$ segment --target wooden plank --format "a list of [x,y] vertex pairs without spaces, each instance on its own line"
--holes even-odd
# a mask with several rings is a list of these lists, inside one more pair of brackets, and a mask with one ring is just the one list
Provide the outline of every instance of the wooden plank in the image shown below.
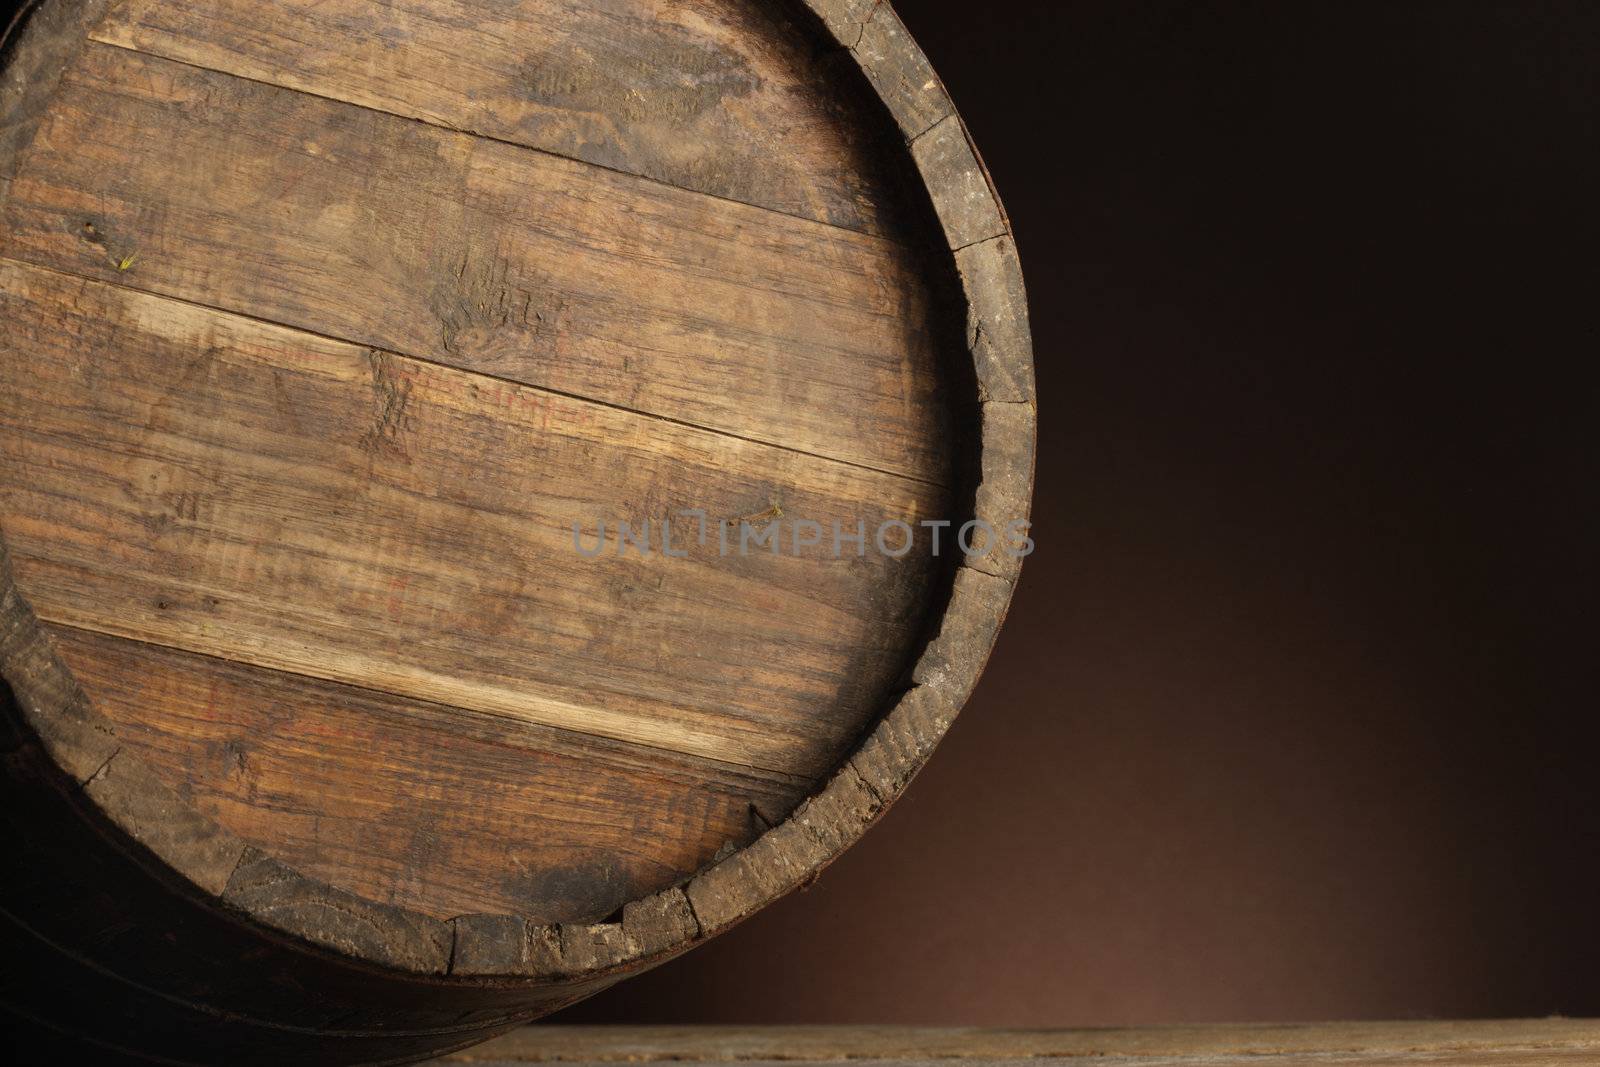
[[[1159,1065],[1163,1067],[1374,1067],[1592,1067],[1600,1053],[1595,1048],[1559,1049],[1537,1047],[1518,1049],[1491,1049],[1445,1052],[1364,1052],[1348,1054],[1311,1052],[1301,1054],[1185,1055],[1155,1057],[1108,1055],[1095,1055],[1091,1061],[1099,1067],[1136,1067],[1140,1065]],[[469,1054],[433,1061],[437,1063],[473,1063],[485,1067],[512,1067],[516,1064],[539,1061],[476,1057]],[[741,1061],[752,1067],[803,1067],[844,1061],[783,1058],[779,1059]],[[944,1067],[951,1062],[947,1059],[893,1059],[865,1061],[888,1067]],[[992,1067],[1039,1067],[1035,1057],[978,1059],[968,1061]],[[680,1062],[721,1062],[688,1060]]]
[[597,921],[634,899],[690,876],[729,841],[743,845],[758,827],[751,805],[771,816],[791,809],[807,791],[804,782],[413,701],[56,626],[49,628],[56,648],[125,746],[234,835],[317,878],[386,904],[397,904],[443,918],[476,912],[522,913],[537,922]]
[[484,1065],[535,1063],[737,1063],[749,1065],[857,1062],[927,1065],[956,1062],[1019,1065],[1050,1059],[1092,1058],[1096,1063],[1224,1066],[1346,1064],[1505,1067],[1593,1063],[1600,1057],[1600,1023],[1586,1020],[1549,1019],[1517,1021],[1346,1023],[1298,1025],[1006,1030],[855,1026],[612,1026],[533,1026],[438,1061]]
[[[954,109],[937,75],[888,2],[873,2],[868,7],[853,44],[846,40],[861,68],[896,121],[904,137],[910,142],[953,113]],[[824,9],[834,9],[833,3]]]
[[937,483],[949,482],[949,405],[939,344],[961,344],[960,329],[936,330],[922,254],[882,240],[670,188],[578,163],[102,45],[90,45],[65,76],[6,201],[0,247],[5,255],[790,448]]
[[86,32],[104,16],[108,0],[24,0],[0,17],[0,202],[6,196],[17,164],[44,117],[44,110],[62,75],[74,65],[77,54],[86,45]]
[[180,4],[154,0],[126,0],[95,33],[97,40],[551,152],[690,189],[844,227],[878,233],[894,229],[888,157],[860,117],[868,113],[817,58],[818,48],[779,5],[738,0],[611,0],[604,4],[573,4],[565,0],[395,0],[379,5],[361,0],[217,0]]
[[704,508],[715,520],[781,512],[832,527],[941,514],[944,494],[929,486],[19,264],[0,262],[0,516],[19,585],[44,620],[261,666],[786,774],[814,777],[843,756],[900,673],[924,619],[933,564],[925,545],[904,558],[818,551],[722,555],[714,534],[701,546],[680,529],[674,543],[688,558],[615,553],[589,561],[574,551],[573,524],[668,518],[680,509]]

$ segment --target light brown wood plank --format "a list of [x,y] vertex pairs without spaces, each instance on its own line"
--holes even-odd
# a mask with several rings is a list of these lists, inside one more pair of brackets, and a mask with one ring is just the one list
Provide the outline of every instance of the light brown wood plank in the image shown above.
[[921,256],[883,241],[310,96],[94,43],[67,74],[12,184],[0,232],[5,255],[745,437],[937,483],[949,483],[949,401],[937,345],[962,341],[936,324]]
[[[1392,1051],[1345,1053],[1316,1052],[1277,1054],[1212,1055],[1208,1053],[1154,1057],[1095,1054],[1090,1061],[1098,1067],[1138,1067],[1142,1064],[1163,1067],[1591,1067],[1598,1061],[1596,1048],[1532,1048],[1500,1048],[1439,1052]],[[471,1063],[486,1067],[508,1067],[540,1060],[495,1057],[486,1050],[497,1042],[433,1062],[438,1063]],[[949,1067],[950,1059],[891,1058],[872,1060],[851,1059],[847,1062],[873,1063],[886,1067]],[[786,1057],[773,1059],[741,1061],[752,1067],[813,1067],[847,1060],[815,1060]],[[965,1062],[993,1067],[1037,1067],[1039,1061],[1032,1056],[1011,1058],[974,1058]],[[716,1063],[720,1060],[688,1060],[683,1063]]]
[[681,508],[705,508],[715,519],[757,515],[777,503],[789,517],[847,526],[942,513],[942,494],[928,486],[15,263],[0,268],[0,519],[22,591],[47,621],[781,773],[815,777],[843,755],[905,667],[932,593],[926,544],[903,559],[818,552],[722,556],[713,535],[702,548],[680,530],[674,541],[690,558],[615,554],[585,560],[574,551],[572,524],[669,517]]
[[1116,1064],[1154,1063],[1216,1067],[1263,1063],[1278,1066],[1321,1064],[1536,1066],[1546,1064],[1580,1064],[1600,1061],[1600,1023],[1590,1020],[1547,1019],[1543,1020],[1338,1023],[1295,1025],[1158,1027],[1115,1029],[1000,1029],[873,1026],[534,1026],[444,1058],[440,1063],[514,1064],[519,1063],[836,1063],[845,1061],[890,1064],[1025,1064],[1047,1059]]
[[624,903],[675,883],[701,867],[729,840],[743,844],[757,827],[751,804],[770,818],[788,811],[804,796],[805,783],[480,715],[55,626],[50,629],[56,648],[99,710],[111,720],[125,746],[238,837],[340,888],[444,918],[472,912],[520,913],[539,921],[599,921]]
[[831,65],[821,62],[822,47],[777,4],[732,0],[611,0],[603,4],[574,4],[567,0],[285,0],[266,5],[256,0],[126,0],[94,34],[101,41],[584,160],[686,188],[853,229],[882,233],[893,226],[886,148],[873,133]]

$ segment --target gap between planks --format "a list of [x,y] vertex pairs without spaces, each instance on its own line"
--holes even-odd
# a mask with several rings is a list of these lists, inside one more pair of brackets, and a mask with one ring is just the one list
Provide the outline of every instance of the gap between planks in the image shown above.
[[584,395],[532,384],[509,377],[447,363],[434,358],[385,349],[343,337],[192,299],[146,289],[116,281],[0,254],[0,263],[106,286],[146,298],[190,307],[288,332],[352,347],[539,394],[596,406],[653,422],[657,422],[833,465],[891,478],[904,483],[948,491],[953,487],[947,483],[807,450],[638,409]]
[[[744,746],[718,732],[710,735],[685,723],[643,723],[620,708],[591,707],[547,693],[542,697],[530,697],[522,686],[511,688],[490,682],[479,684],[445,678],[422,664],[403,664],[374,660],[369,665],[381,666],[400,688],[363,685],[363,679],[341,669],[319,670],[303,656],[275,654],[266,660],[258,656],[246,656],[243,661],[292,675],[355,686],[395,696],[406,695],[437,705],[471,707],[482,713],[627,742],[640,743],[646,747],[699,756],[727,765],[787,774],[772,763],[752,757]],[[131,630],[99,617],[40,603],[39,616],[53,623],[188,652],[216,653],[216,646],[196,646],[183,640],[155,640],[144,628]],[[122,286],[19,263],[14,267],[19,274],[70,280],[74,285],[105,289],[157,307],[185,308],[193,305]],[[450,698],[452,693],[463,691],[463,685],[483,699],[469,705]],[[256,328],[286,335],[292,344],[295,331],[273,325]],[[820,473],[838,469],[831,461],[813,460]],[[353,353],[364,351],[363,347],[335,341],[334,345]],[[461,369],[445,367],[440,372],[453,377],[468,377]],[[231,314],[207,309],[203,314],[227,321]],[[533,393],[533,387],[518,386]]]
[[133,645],[179,653],[232,667],[242,667],[282,677],[326,684],[372,696],[382,700],[402,700],[414,705],[475,718],[519,723],[535,730],[549,731],[570,739],[591,738],[646,752],[661,752],[676,759],[714,768],[727,768],[737,773],[752,774],[778,785],[805,788],[812,786],[811,779],[780,770],[656,744],[644,739],[620,738],[610,734],[585,732],[574,727],[501,714],[494,711],[428,699],[407,693],[390,691],[354,682],[233,659],[214,653],[75,622],[64,621],[41,615],[40,620],[50,628],[100,636]]
[[[955,354],[956,322],[932,315],[931,261],[850,232],[598,168],[146,53],[91,42],[53,99],[60,120],[41,129],[7,203],[13,256],[100,279],[121,280],[105,241],[141,241],[146,257],[131,285],[370,345],[491,372],[793,449],[940,482],[950,479],[947,422],[972,402],[964,389],[949,397],[944,361]],[[168,140],[199,158],[224,161],[189,180],[173,181]],[[328,130],[328,145],[304,139],[304,129]],[[224,170],[238,167],[258,177],[228,182]],[[267,207],[283,226],[259,224]],[[115,176],[116,195],[106,202],[108,173]],[[330,277],[348,286],[330,294]],[[374,319],[367,307],[391,307]]]
[[459,127],[281,82],[277,82],[185,60],[164,52],[144,49],[92,30],[85,38],[102,46],[157,59],[196,70],[398,119],[448,133],[466,135],[534,154],[558,159],[705,199],[749,208],[823,228],[851,234],[889,247],[919,251],[920,245],[888,235],[842,225],[763,204],[680,185],[647,175],[497,136],[467,127]]

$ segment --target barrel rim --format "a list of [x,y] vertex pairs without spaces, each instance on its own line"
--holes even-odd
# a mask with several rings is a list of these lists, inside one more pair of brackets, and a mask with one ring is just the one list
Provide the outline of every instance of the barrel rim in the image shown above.
[[[651,967],[736,924],[792,890],[808,884],[881,816],[922,768],[977,684],[1009,605],[1022,564],[991,536],[991,553],[964,557],[938,628],[913,668],[910,685],[832,777],[785,820],[681,884],[624,906],[619,921],[543,925],[519,915],[465,915],[446,920],[370,900],[306,876],[236,838],[171,789],[120,744],[111,722],[93,709],[13,581],[8,553],[0,535],[0,674],[49,757],[77,783],[81,802],[98,809],[163,867],[202,892],[211,903],[341,959],[420,977],[522,984],[572,983]],[[1009,219],[966,126],[943,85],[887,0],[796,0],[826,37],[859,67],[897,129],[936,214],[967,305],[967,342],[978,389],[980,471],[972,516],[999,528],[1028,517],[1034,479],[1036,415],[1032,348],[1021,269]],[[32,0],[1,36],[0,98],[48,79],[65,65],[106,9],[105,0]]]

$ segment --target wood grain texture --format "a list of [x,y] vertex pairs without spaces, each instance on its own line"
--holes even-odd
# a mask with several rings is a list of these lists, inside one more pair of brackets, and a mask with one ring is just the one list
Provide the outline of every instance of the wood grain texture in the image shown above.
[[960,115],[951,114],[911,142],[912,153],[925,182],[952,249],[961,250],[980,242],[995,240],[1009,232],[1009,226],[986,171],[977,155]]
[[882,240],[675,189],[530,151],[94,43],[66,74],[12,184],[3,215],[0,254],[736,435],[941,484],[949,483],[950,403],[941,354],[960,341],[941,332],[929,300],[929,269],[921,254]]
[[[729,247],[662,256],[661,242],[614,241],[614,219],[577,215],[577,255],[600,251],[604,265],[545,280],[565,293],[579,276],[617,293],[660,293],[667,273],[684,307],[732,298],[728,321],[769,323],[776,303],[796,334],[851,339],[864,354],[883,352],[859,321],[823,324],[805,301],[838,303],[859,276],[866,308],[909,329],[898,385],[903,419],[942,449],[943,394],[921,264],[895,245],[673,191],[307,95],[93,44],[66,71],[7,203],[9,252],[118,283],[100,288],[14,264],[12,289],[52,291],[32,319],[55,376],[17,378],[11,493],[25,582],[45,617],[88,642],[100,633],[203,654],[189,663],[214,689],[232,659],[269,678],[285,673],[398,694],[442,720],[453,706],[731,764],[700,784],[749,794],[737,765],[773,772],[768,796],[743,801],[765,823],[781,822],[802,782],[837,763],[905,662],[927,607],[928,562],[822,565],[743,559],[701,592],[642,561],[566,582],[551,550],[569,522],[607,513],[662,515],[687,505],[730,517],[787,511],[823,522],[940,514],[938,486],[812,463],[823,484],[813,501],[793,476],[796,451],[761,453],[786,471],[749,470],[753,445],[722,437],[517,387],[529,364],[569,365],[560,296],[548,325],[498,245],[493,263],[436,255],[442,233],[514,223],[543,237],[556,232],[504,196],[470,219],[430,191],[541,190],[550,185],[670,218],[692,244],[715,221]],[[189,752],[162,760],[160,744],[183,748],[169,718],[144,735],[149,754],[190,796],[199,795],[247,840],[283,847],[337,884],[443,911],[494,908],[519,891],[515,911],[544,919],[593,919],[624,885],[637,892],[691,874],[719,841],[744,837],[731,796],[669,846],[653,884],[590,857],[568,902],[504,885],[461,896],[485,865],[470,862],[451,890],[406,889],[427,846],[364,875],[357,868],[393,841],[337,864],[314,849],[328,807],[299,805],[316,833],[293,830],[293,804],[240,802],[237,784],[210,781]],[[750,877],[764,861],[800,874],[853,839],[916,769],[906,761],[874,773],[876,804],[836,825],[783,827],[751,856],[715,867],[691,887],[726,926],[794,879]],[[941,715],[893,743],[924,759],[987,653],[1010,585],[959,582],[952,609],[964,621],[918,670],[916,697],[937,692]],[[1011,343],[1027,334],[1013,252],[994,240],[968,249],[969,345],[989,328],[994,356],[980,362],[980,389],[1019,394],[1028,362]],[[1031,409],[1018,407],[984,466],[979,516],[998,520],[994,496],[1025,510],[1032,456],[1002,447],[1032,437]],[[422,301],[429,307],[408,340],[439,330],[431,360],[498,377],[492,382],[321,333],[398,337],[392,326]],[[77,660],[126,723],[159,717],[113,695],[106,640]],[[135,287],[243,309],[267,319],[311,318],[317,337],[132,292]],[[530,462],[487,476],[474,449],[516,451],[517,433],[552,434],[563,444],[529,440]],[[752,293],[707,292],[705,261],[723,255],[730,286],[770,252]],[[686,461],[744,481],[728,490],[671,488]],[[877,403],[856,414],[842,397],[814,409],[874,435],[883,422]],[[383,283],[356,303],[328,282],[374,266]],[[535,591],[477,567],[487,558],[541,571]],[[172,150],[220,161],[191,182],[172,180]],[[718,397],[726,368],[698,368],[685,394]],[[200,719],[210,707],[195,689],[176,701],[172,715]],[[681,625],[708,599],[727,626]],[[853,383],[822,363],[803,372],[826,386]],[[780,374],[795,363],[796,337],[778,336]],[[619,945],[604,924],[586,930],[602,955]],[[642,321],[631,311],[612,325],[632,337]],[[796,662],[777,666],[763,653],[777,645]],[[28,420],[34,406],[54,413],[40,426]],[[924,455],[922,474],[950,474]],[[519,521],[545,536],[509,534]],[[1014,560],[991,571],[1013,581]],[[747,236],[746,222],[779,235]],[[375,301],[396,313],[374,320]]]
[[[75,676],[129,747],[239,836],[340,887],[442,916],[504,909],[546,921],[591,920],[693,873],[721,848],[784,816],[862,727],[917,629],[930,560],[726,558],[680,534],[688,559],[581,559],[573,549],[570,520],[697,507],[748,515],[770,498],[823,521],[900,505],[908,517],[935,505],[928,487],[471,376],[36,268],[0,262],[0,305],[16,330],[0,341],[0,517],[23,584]],[[648,750],[566,738],[573,731],[647,744]],[[700,470],[674,490],[667,471]]]
[[167,780],[181,783],[197,807],[241,838],[324,881],[388,904],[399,904],[446,918],[469,912],[519,912],[541,922],[596,921],[658,887],[689,877],[727,843],[744,844],[760,826],[751,806],[774,819],[802,800],[805,783],[556,731],[218,661],[58,626],[50,631],[58,652],[112,723],[123,745]]
[[854,44],[850,46],[862,69],[893,116],[906,140],[914,140],[954,112],[954,107],[927,59],[911,40],[908,32],[891,5],[884,2],[871,4],[863,17],[858,10],[847,17],[847,22],[862,19]]
[[535,1026],[445,1058],[440,1063],[509,1064],[534,1063],[680,1063],[799,1064],[853,1062],[924,1065],[937,1063],[1020,1064],[1081,1058],[1109,1064],[1163,1063],[1173,1067],[1260,1064],[1278,1065],[1347,1064],[1524,1067],[1595,1062],[1600,1056],[1600,1023],[1586,1020],[1549,1019],[1506,1021],[1306,1024],[1302,1025],[1171,1027],[1105,1030],[1004,1030],[853,1026],[699,1026],[659,1027]]
[[936,513],[939,495],[929,487],[165,300],[17,264],[0,264],[0,301],[13,328],[0,343],[0,500],[19,583],[46,620],[292,672],[783,773],[814,776],[837,759],[870,716],[921,624],[931,559],[755,553],[722,557],[714,536],[702,547],[680,530],[682,560],[612,551],[591,562],[575,551],[573,523],[592,533],[603,517],[641,523],[693,507],[727,519],[767,512],[773,503],[825,526]]
[[[1467,1051],[1425,1052],[1408,1051],[1341,1053],[1314,1052],[1278,1055],[1250,1053],[1238,1056],[1205,1054],[1151,1057],[1111,1055],[1094,1055],[1091,1062],[1102,1067],[1137,1067],[1142,1064],[1163,1067],[1588,1067],[1597,1061],[1595,1048],[1531,1048],[1497,1048]],[[512,1067],[516,1064],[536,1061],[489,1057],[479,1045],[456,1058],[442,1059],[436,1063],[474,1063],[486,1067]],[[888,1058],[866,1061],[886,1067],[941,1067],[950,1063],[950,1059]],[[786,1057],[778,1059],[741,1061],[755,1067],[799,1067],[843,1061]],[[1037,1067],[1038,1060],[1033,1056],[977,1058],[969,1062],[997,1067]],[[684,1063],[713,1062],[688,1059]]]
[[[976,684],[1018,575],[1014,562],[755,556],[575,560],[569,523],[662,518],[690,506],[720,517],[862,521],[1027,509],[1034,417],[1022,281],[1004,210],[942,87],[885,2],[697,0],[410,0],[284,4],[289,32],[235,0],[167,6],[94,0],[45,0],[0,82],[0,478],[0,670],[18,698],[5,723],[6,842],[31,862],[0,881],[0,930],[43,980],[0,987],[0,1009],[31,1033],[67,1031],[74,985],[99,1002],[91,1041],[173,1061],[356,1063],[437,1053],[552,1010],[685,950],[818,874],[901,795]],[[560,142],[554,155],[420,109],[435,101]],[[446,873],[444,865],[512,866],[537,848],[540,877]],[[877,92],[888,111],[857,105],[834,77]],[[675,121],[704,140],[699,154],[676,156]],[[927,187],[907,196],[891,186],[899,171]]]
[[1036,402],[1031,335],[1025,283],[1014,239],[1007,235],[963,247],[955,256],[968,300],[968,345],[973,357],[981,399],[985,402],[1031,404]]
[[794,24],[791,5],[740,0],[611,0],[603,4],[574,4],[560,0],[393,0],[380,6],[358,0],[211,0],[202,4],[125,0],[94,33],[97,40],[535,148],[694,190],[848,228],[880,233],[897,231],[897,184],[876,136],[853,116],[849,86],[817,63],[817,46]]
[[[83,804],[83,789],[60,773],[0,686],[0,843],[18,860],[0,868],[0,921],[7,950],[0,978],[0,1011],[19,1006],[71,1030],[169,1055],[211,1048],[210,1062],[281,1064],[284,1055],[316,1062],[360,1062],[366,1037],[381,1037],[390,1057],[410,1048],[444,1048],[537,1014],[607,984],[607,979],[538,986],[488,988],[449,982],[446,976],[377,967],[354,956],[315,949],[315,938],[265,936],[259,920],[198,893],[175,891],[171,870],[150,864],[143,848],[107,821],[108,808]],[[394,948],[406,947],[405,930],[427,929],[412,922],[396,923],[385,934]],[[111,763],[136,762],[138,757],[122,752]]]

